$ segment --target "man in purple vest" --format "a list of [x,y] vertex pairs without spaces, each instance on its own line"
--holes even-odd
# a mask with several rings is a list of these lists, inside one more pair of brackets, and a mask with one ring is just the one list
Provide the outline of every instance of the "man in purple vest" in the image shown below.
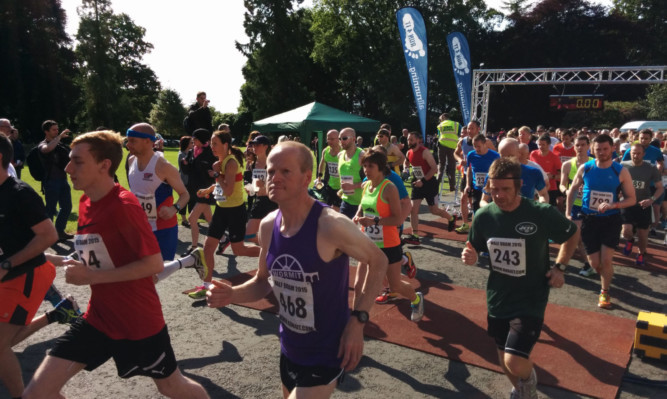
[[[249,302],[261,299],[272,290],[279,304],[281,355],[280,372],[284,397],[329,398],[345,372],[355,368],[363,353],[363,330],[376,293],[381,289],[381,284],[387,268],[387,258],[373,242],[345,216],[312,199],[307,191],[312,179],[313,157],[308,148],[301,143],[286,141],[273,148],[267,160],[267,185],[269,198],[278,204],[279,209],[266,216],[261,223],[258,236],[261,247],[258,270],[254,278],[241,285],[233,287],[221,281],[213,281],[214,285],[207,294],[208,307],[222,307],[231,303]],[[351,313],[348,304],[349,256],[370,266],[366,281],[359,282],[362,293],[357,299]]]

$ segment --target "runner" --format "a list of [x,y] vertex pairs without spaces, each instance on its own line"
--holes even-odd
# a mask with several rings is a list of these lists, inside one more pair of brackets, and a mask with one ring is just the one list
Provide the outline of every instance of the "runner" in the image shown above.
[[549,150],[551,139],[548,134],[544,134],[538,138],[538,149],[530,153],[530,160],[538,164],[547,173],[548,181],[548,192],[551,206],[559,206],[558,198],[562,197],[558,187],[560,178],[561,162],[559,157]]
[[[403,224],[404,218],[401,211],[401,206],[397,188],[387,177],[391,171],[388,167],[387,158],[384,151],[373,148],[368,150],[362,155],[361,160],[367,180],[364,185],[362,197],[359,209],[353,220],[356,223],[360,224],[365,233],[382,251],[387,257],[389,264],[386,275],[391,292],[396,293],[410,300],[412,309],[411,320],[417,322],[422,319],[424,312],[424,298],[422,292],[416,292],[409,283],[401,279],[401,272],[402,254],[400,237],[397,226]],[[355,304],[356,297],[361,294],[361,282],[366,281],[368,273],[368,265],[361,262],[358,265],[355,286]]]
[[51,322],[68,323],[78,317],[74,300],[66,298],[60,301],[53,310],[35,318],[36,313],[54,279],[56,272],[54,266],[44,255],[45,250],[58,241],[58,233],[47,213],[42,199],[30,186],[14,177],[9,175],[8,171],[14,150],[9,138],[0,133],[0,298],[2,298],[0,313],[0,379],[12,398],[20,398],[24,389],[21,367],[12,347]]
[[405,162],[405,157],[401,151],[398,146],[390,142],[391,132],[385,129],[380,129],[377,133],[376,137],[377,137],[378,144],[383,146],[387,153],[387,157],[388,167],[396,173],[400,173],[400,166]]
[[257,244],[257,234],[261,219],[277,208],[277,204],[271,201],[268,196],[265,184],[266,180],[266,164],[267,156],[271,148],[271,144],[269,139],[263,135],[259,135],[255,139],[248,143],[249,147],[256,155],[256,159],[251,166],[252,174],[252,180],[251,187],[255,197],[253,204],[249,212],[249,218],[247,223],[245,239]]
[[[600,274],[601,282],[601,289],[598,301],[598,307],[607,309],[612,307],[609,292],[610,285],[613,277],[613,268],[612,261],[615,248],[618,244],[621,231],[621,221],[619,209],[630,207],[636,203],[635,192],[630,174],[623,166],[612,161],[613,139],[607,135],[600,135],[595,138],[593,148],[596,159],[589,161],[580,167],[568,192],[566,214],[570,218],[577,191],[583,184],[583,190],[581,211],[583,215],[581,231],[582,238],[591,266]],[[622,201],[619,197],[619,189],[623,197]]]
[[469,194],[466,188],[467,185],[466,172],[469,166],[466,157],[468,153],[474,150],[473,142],[466,125],[461,129],[461,137],[457,145],[455,152],[455,157],[459,163],[462,176],[460,190],[461,190],[460,207],[462,222],[461,226],[455,229],[456,233],[467,234],[469,230],[468,218],[469,216],[471,203]]
[[[487,285],[488,333],[495,340],[500,366],[513,385],[510,398],[537,398],[537,379],[530,354],[539,337],[542,328],[550,287],[560,288],[564,282],[564,272],[575,248],[579,235],[577,228],[553,207],[520,197],[521,173],[520,164],[513,159],[501,158],[491,164],[486,190],[491,193],[493,203],[481,209],[475,214],[468,240],[461,256],[464,263],[468,265],[477,264],[478,252],[489,252],[490,272]],[[549,240],[562,244],[554,266],[550,267],[549,254]]]
[[[560,190],[567,196],[568,191],[571,187],[572,183],[579,168],[587,162],[594,159],[588,155],[590,143],[587,135],[582,135],[577,137],[574,146],[576,157],[569,160],[563,163],[561,171]],[[579,189],[575,196],[570,216],[570,218],[581,230],[582,218],[581,210],[583,190]],[[577,251],[581,261],[584,265],[579,274],[587,277],[595,273],[595,269],[593,269],[588,261],[582,239],[580,239],[577,245]]]
[[573,129],[564,129],[561,134],[562,140],[560,143],[554,145],[552,152],[560,158],[561,164],[563,164],[576,156],[575,144],[573,140],[575,132]]
[[355,216],[361,197],[361,189],[362,181],[364,177],[362,168],[359,159],[363,151],[357,147],[355,142],[356,132],[351,128],[343,128],[340,133],[340,140],[343,151],[339,153],[338,169],[341,180],[342,200],[340,212],[351,219]]
[[[127,130],[127,148],[130,154],[127,159],[128,167],[128,184],[131,191],[137,198],[142,206],[155,236],[160,246],[163,260],[173,260],[175,256],[178,242],[178,224],[177,213],[188,204],[189,195],[177,169],[167,161],[162,153],[153,151],[153,144],[156,139],[156,133],[152,126],[146,123],[138,123]],[[174,202],[172,189],[178,193],[179,197],[178,201]]]
[[[625,161],[621,163],[630,173],[636,196],[636,204],[621,211],[621,216],[623,223],[622,234],[626,241],[623,251],[624,255],[629,256],[633,253],[634,235],[633,228],[637,228],[638,246],[639,251],[636,257],[636,266],[644,266],[650,225],[652,214],[652,205],[663,193],[664,189],[660,172],[649,161],[644,161],[645,149],[643,144],[637,143],[631,147],[631,161]],[[651,187],[656,187],[653,193]]]
[[317,178],[313,184],[316,188],[322,185],[322,191],[325,202],[335,210],[339,212],[342,199],[337,194],[340,189],[341,182],[338,167],[338,159],[341,148],[339,134],[338,130],[332,129],[327,132],[327,142],[328,146],[323,150],[321,160],[318,169]]
[[501,157],[498,153],[489,149],[486,145],[487,138],[482,134],[479,134],[473,138],[474,150],[468,153],[466,157],[468,161],[469,167],[466,174],[466,182],[467,180],[466,190],[472,198],[473,212],[476,212],[480,207],[480,203],[482,199],[484,185],[489,168],[493,161]]
[[[279,210],[270,214],[261,222],[259,239],[262,248],[257,273],[250,281],[233,288],[221,281],[214,281],[214,286],[207,295],[209,307],[222,307],[231,303],[248,302],[262,298],[272,289],[279,303],[281,352],[280,369],[283,397],[329,398],[345,372],[353,370],[361,358],[363,351],[363,329],[373,302],[373,293],[379,290],[381,280],[387,269],[387,257],[350,220],[309,197],[307,190],[312,178],[313,158],[308,148],[294,141],[277,144],[268,157],[268,197],[279,205]],[[369,274],[352,313],[348,306],[349,256],[369,265]]]
[[204,245],[205,261],[209,267],[208,274],[204,280],[204,285],[196,287],[194,291],[188,294],[191,298],[196,299],[204,298],[212,278],[212,274],[215,264],[214,254],[219,242],[226,230],[228,231],[232,249],[234,255],[256,257],[260,252],[260,247],[250,243],[244,243],[246,230],[247,212],[244,202],[243,165],[244,154],[231,144],[232,138],[230,132],[215,131],[211,140],[211,148],[218,161],[214,166],[214,171],[218,174],[215,184],[198,192],[198,196],[203,197],[213,196],[216,202],[216,206]]
[[406,243],[414,245],[420,245],[420,238],[418,234],[419,224],[419,209],[423,199],[426,199],[430,213],[445,218],[448,222],[448,231],[454,231],[456,219],[446,211],[438,206],[438,181],[435,176],[437,170],[435,161],[430,151],[425,147],[421,143],[417,132],[410,132],[408,136],[409,148],[407,158],[412,168],[413,179],[412,184],[413,187],[411,196],[412,204],[410,219],[412,230],[412,234],[404,239]]
[[114,175],[123,157],[121,135],[108,131],[86,133],[74,139],[69,163],[66,168],[75,189],[85,191],[80,201],[78,226],[74,246],[82,261],[66,260],[66,282],[77,285],[90,285],[91,296],[87,312],[58,340],[42,362],[24,393],[23,398],[61,397],[61,390],[69,379],[84,369],[92,371],[113,357],[120,377],[126,379],[140,374],[152,378],[161,394],[173,398],[191,397],[202,398],[208,397],[202,386],[183,376],[178,369],[152,276],[162,269],[161,250],[136,196],[114,183]]

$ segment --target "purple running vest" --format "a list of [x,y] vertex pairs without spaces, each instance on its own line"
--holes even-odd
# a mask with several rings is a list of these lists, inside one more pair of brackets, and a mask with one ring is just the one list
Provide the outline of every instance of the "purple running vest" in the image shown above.
[[288,238],[281,235],[280,230],[282,214],[279,210],[274,223],[271,243],[266,259],[270,276],[269,280],[279,306],[281,352],[293,362],[305,366],[315,365],[331,367],[340,367],[340,360],[337,356],[340,339],[349,318],[348,295],[349,259],[348,255],[342,255],[329,262],[323,262],[317,251],[317,234],[318,220],[325,205],[315,200],[306,220],[297,234]]

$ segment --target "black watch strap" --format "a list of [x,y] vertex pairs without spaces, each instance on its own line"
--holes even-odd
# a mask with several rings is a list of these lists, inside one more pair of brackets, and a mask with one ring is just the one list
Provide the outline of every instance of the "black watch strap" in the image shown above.
[[368,312],[361,310],[352,310],[350,315],[356,317],[358,321],[362,323],[366,323],[369,319],[369,315]]

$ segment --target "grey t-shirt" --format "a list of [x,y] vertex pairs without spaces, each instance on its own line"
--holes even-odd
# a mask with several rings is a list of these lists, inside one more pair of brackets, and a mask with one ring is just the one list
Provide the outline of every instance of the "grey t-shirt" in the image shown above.
[[645,161],[639,166],[634,166],[632,161],[625,161],[621,163],[630,172],[635,189],[637,202],[650,198],[652,194],[650,188],[651,186],[660,181],[661,177],[659,172],[656,167]]

